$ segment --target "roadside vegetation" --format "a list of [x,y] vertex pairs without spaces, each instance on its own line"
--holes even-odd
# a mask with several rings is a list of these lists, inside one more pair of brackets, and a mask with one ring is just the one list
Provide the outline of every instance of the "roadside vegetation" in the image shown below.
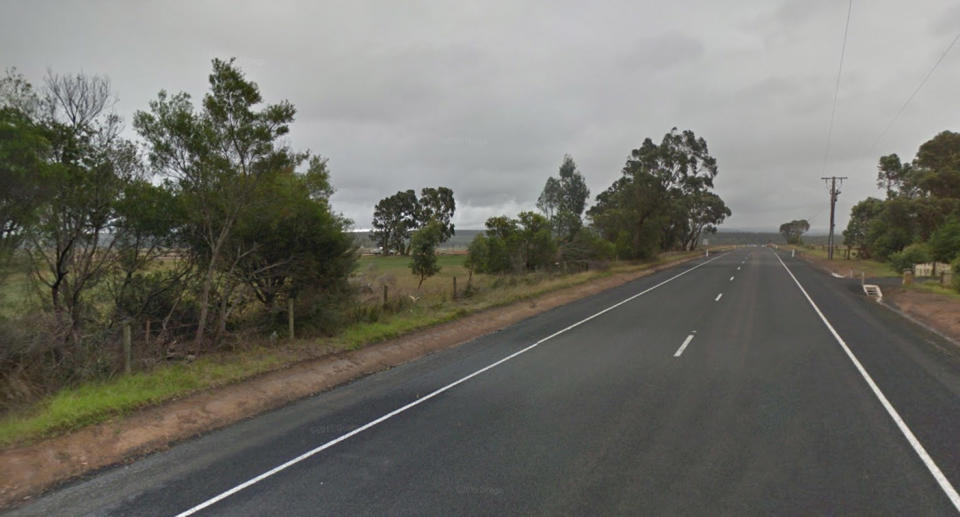
[[923,263],[945,264],[941,270],[933,272],[935,277],[949,269],[953,279],[951,287],[960,291],[960,134],[945,130],[921,145],[913,161],[904,162],[895,154],[883,156],[878,161],[877,186],[885,192],[885,199],[870,197],[857,203],[852,209],[849,224],[843,233],[844,243],[856,258],[875,260],[889,265],[897,274]]
[[703,138],[673,128],[658,144],[649,138],[630,153],[619,178],[588,207],[590,192],[572,157],[564,156],[556,176],[549,176],[534,210],[491,216],[464,254],[443,255],[437,249],[454,235],[455,192],[444,186],[399,191],[372,206],[375,249],[360,249],[349,221],[331,206],[334,183],[325,158],[288,146],[296,110],[289,102],[266,103],[258,85],[248,79],[234,61],[214,59],[204,98],[163,91],[131,120],[136,139],[127,139],[121,118],[111,111],[114,95],[105,76],[49,74],[37,89],[12,69],[0,81],[0,351],[0,446],[58,433],[205,388],[232,382],[302,360],[356,347],[615,273],[641,270],[668,257],[690,256],[731,212],[712,190],[718,167]]

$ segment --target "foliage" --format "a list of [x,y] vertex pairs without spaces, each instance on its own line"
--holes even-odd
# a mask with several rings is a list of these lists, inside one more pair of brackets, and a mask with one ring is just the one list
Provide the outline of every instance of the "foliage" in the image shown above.
[[952,262],[960,253],[960,219],[955,215],[947,219],[945,223],[935,230],[931,235],[929,241],[929,246],[932,260],[948,263]]
[[894,269],[901,272],[910,269],[917,264],[926,263],[931,261],[931,253],[929,247],[923,243],[915,243],[906,247],[901,251],[891,254],[889,259]]
[[406,256],[410,251],[409,247],[411,234],[416,229],[424,227],[435,220],[440,226],[440,244],[454,235],[453,215],[455,211],[455,202],[452,190],[446,187],[437,188],[423,188],[419,200],[413,190],[399,191],[395,194],[379,201],[375,207],[371,236],[385,254],[395,253]]
[[868,198],[859,202],[852,208],[849,222],[847,228],[843,231],[844,243],[845,245],[856,249],[859,257],[867,259],[871,257],[873,253],[868,236],[870,229],[871,222],[880,214],[883,209],[883,201],[869,196]]
[[675,128],[666,134],[659,145],[647,138],[639,148],[632,151],[622,171],[622,176],[596,198],[596,203],[588,212],[593,224],[604,238],[615,243],[618,255],[624,258],[648,258],[661,249],[692,249],[698,245],[702,233],[710,230],[731,213],[718,196],[709,192],[718,171],[716,159],[709,154],[706,141],[689,130],[680,132]]
[[213,72],[209,75],[210,91],[204,97],[201,110],[195,110],[187,93],[170,96],[163,90],[150,105],[150,112],[137,112],[133,124],[148,145],[150,161],[158,172],[174,180],[190,218],[186,223],[185,240],[193,259],[202,270],[202,286],[199,295],[200,313],[194,340],[198,346],[205,339],[211,305],[218,304],[217,333],[222,334],[234,302],[232,294],[236,286],[230,279],[239,259],[251,252],[252,248],[228,249],[235,227],[245,211],[254,206],[259,184],[262,178],[278,170],[294,168],[308,158],[307,153],[294,153],[280,140],[287,134],[295,113],[294,107],[286,101],[260,107],[262,98],[258,85],[247,79],[233,60],[213,59]]
[[801,235],[808,231],[810,227],[809,223],[804,219],[800,219],[784,223],[780,226],[779,231],[784,237],[788,244],[802,244]]
[[416,195],[413,190],[401,191],[378,202],[374,213],[372,237],[385,255],[394,252],[405,256],[407,252],[407,242],[413,229],[416,228],[417,202]]
[[557,257],[557,242],[553,237],[550,222],[545,216],[534,212],[527,211],[520,213],[516,219],[503,216],[491,217],[486,222],[486,235],[481,234],[474,238],[468,249],[467,265],[472,271],[485,273],[497,273],[533,271],[551,267]]
[[589,194],[589,190],[584,179],[571,156],[565,155],[559,170],[558,178],[550,177],[547,182],[537,201],[537,207],[544,213],[551,224],[555,235],[562,241],[570,240],[582,226],[582,217]]
[[438,244],[446,241],[456,233],[452,220],[455,210],[455,202],[453,191],[446,187],[441,186],[436,188],[421,188],[421,194],[417,202],[417,208],[416,219],[418,228],[423,228],[435,222],[439,229],[439,239]]
[[410,267],[413,274],[419,277],[418,290],[422,285],[426,278],[434,275],[440,271],[440,267],[437,262],[436,248],[440,241],[444,231],[443,224],[436,220],[432,220],[413,234],[411,240],[411,260]]

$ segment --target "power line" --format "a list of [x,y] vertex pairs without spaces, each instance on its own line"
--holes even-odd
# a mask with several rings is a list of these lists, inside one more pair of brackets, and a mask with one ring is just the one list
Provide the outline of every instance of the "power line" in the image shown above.
[[833,103],[828,131],[826,144],[823,161],[823,173],[826,173],[826,170],[829,156],[833,131],[838,103],[840,87],[849,27],[852,10],[853,0],[849,0],[848,5],[848,10],[843,35],[838,72],[836,81],[834,98]]
[[945,49],[931,68],[924,76],[916,88],[902,105],[895,115],[876,139],[871,147],[871,153],[875,149],[882,139],[904,112],[909,104],[923,87],[950,51],[960,39],[960,34],[959,32]]

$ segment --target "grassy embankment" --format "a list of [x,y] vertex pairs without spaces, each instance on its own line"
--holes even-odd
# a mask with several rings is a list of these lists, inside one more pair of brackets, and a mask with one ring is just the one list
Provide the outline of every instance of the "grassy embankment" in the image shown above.
[[[464,255],[440,256],[441,272],[424,282],[422,289],[417,289],[417,278],[410,273],[407,257],[362,257],[355,279],[368,293],[360,302],[373,303],[382,298],[382,285],[387,284],[391,296],[408,297],[410,306],[399,312],[382,316],[375,321],[350,325],[333,337],[304,339],[275,343],[264,340],[249,343],[239,350],[203,356],[195,361],[164,364],[149,370],[64,389],[37,404],[0,417],[0,448],[60,434],[85,426],[105,421],[143,407],[178,398],[201,390],[239,381],[301,361],[333,352],[352,349],[459,318],[480,311],[512,303],[619,273],[628,273],[648,269],[667,261],[698,254],[698,252],[665,255],[656,261],[642,264],[616,263],[603,272],[597,270],[565,275],[534,274],[501,277],[481,275],[473,276],[474,295],[452,299],[452,277],[457,276],[460,294],[466,288],[467,270],[463,267]],[[8,284],[0,292],[0,302],[13,305],[24,289],[24,285],[17,284],[18,293]]]

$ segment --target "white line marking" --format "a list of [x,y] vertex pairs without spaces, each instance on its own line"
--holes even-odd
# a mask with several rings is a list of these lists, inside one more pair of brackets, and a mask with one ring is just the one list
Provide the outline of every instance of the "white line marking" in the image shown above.
[[731,276],[729,279],[729,281],[733,281],[734,280],[734,276]]
[[602,310],[567,327],[547,336],[532,344],[480,369],[407,404],[292,459],[195,506],[178,514],[177,517],[185,517],[196,513],[222,500],[317,454],[347,439],[371,428],[430,399],[466,381],[537,347],[547,341],[645,294],[669,282],[724,256],[722,254],[681,272],[659,283]]
[[737,268],[737,271],[740,271],[741,269],[741,268],[739,265]]
[[721,293],[717,295],[715,299],[715,302],[720,300],[722,298],[723,294],[724,293]]
[[777,259],[793,280],[817,314],[844,351],[899,429],[958,511],[960,511],[960,495],[945,476],[902,418],[877,385],[845,342],[812,299],[791,271],[775,252]]
[[694,334],[690,333],[686,338],[676,352],[675,351],[674,357],[680,357],[683,352],[692,340],[694,338]]

